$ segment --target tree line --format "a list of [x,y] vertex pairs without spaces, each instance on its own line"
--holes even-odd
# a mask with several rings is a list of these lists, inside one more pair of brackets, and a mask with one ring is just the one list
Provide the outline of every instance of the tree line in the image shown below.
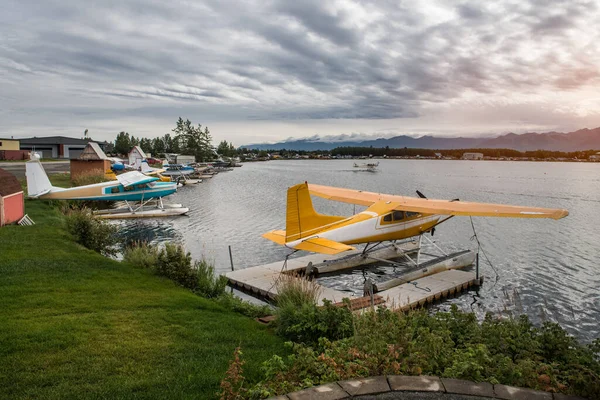
[[223,141],[215,148],[212,144],[212,137],[207,126],[203,128],[201,124],[194,126],[189,119],[183,120],[180,116],[175,127],[172,131],[172,134],[168,133],[162,136],[151,139],[147,138],[138,138],[122,130],[117,136],[114,143],[114,153],[124,155],[128,154],[131,149],[135,146],[139,146],[145,152],[159,157],[164,156],[169,153],[173,153],[187,155],[194,155],[197,162],[211,161],[219,156],[232,157],[237,155],[237,150],[231,142]]
[[483,153],[484,157],[502,158],[500,157],[521,158],[534,158],[538,159],[557,158],[571,158],[586,159],[591,155],[596,154],[597,150],[592,150],[569,152],[543,150],[527,151],[522,152],[517,150],[504,148],[495,149],[491,148],[457,149],[444,149],[446,150],[432,149],[402,148],[390,148],[389,146],[384,148],[362,147],[341,147],[335,148],[330,151],[330,155],[350,156],[354,156],[358,157],[371,155],[375,157],[414,157],[418,156],[427,157],[436,157],[436,153],[444,157],[461,158],[465,152]]

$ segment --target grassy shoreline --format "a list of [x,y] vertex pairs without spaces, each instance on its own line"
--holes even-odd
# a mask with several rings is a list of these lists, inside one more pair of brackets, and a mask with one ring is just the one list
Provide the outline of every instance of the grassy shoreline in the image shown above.
[[260,380],[260,364],[273,354],[285,353],[283,341],[251,319],[221,307],[145,270],[135,269],[128,264],[114,261],[76,244],[63,227],[63,216],[46,201],[26,201],[26,211],[37,225],[28,227],[10,226],[0,229],[0,327],[0,398],[215,398],[235,347],[241,346],[244,350],[246,376],[250,380]]

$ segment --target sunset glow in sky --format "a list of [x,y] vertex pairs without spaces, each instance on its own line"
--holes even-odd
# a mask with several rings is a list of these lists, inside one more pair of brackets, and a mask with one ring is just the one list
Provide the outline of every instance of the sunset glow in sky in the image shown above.
[[595,1],[403,1],[260,1],[187,1],[137,0],[85,2],[73,0],[47,1],[1,0],[0,27],[0,137],[19,137],[61,135],[80,137],[87,127],[95,140],[112,140],[122,129],[136,136],[156,137],[171,132],[179,115],[209,127],[216,142],[226,139],[238,145],[312,136],[385,137],[400,135],[476,136],[529,131],[567,131],[600,127],[600,4]]

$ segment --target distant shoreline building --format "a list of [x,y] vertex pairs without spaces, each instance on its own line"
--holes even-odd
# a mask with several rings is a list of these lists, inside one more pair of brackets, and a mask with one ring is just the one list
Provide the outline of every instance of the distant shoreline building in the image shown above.
[[0,138],[0,160],[22,160],[28,158],[28,151],[20,151],[20,141],[17,139]]
[[62,136],[53,136],[49,137],[39,137],[20,139],[20,150],[34,151],[40,154],[44,158],[50,158],[75,159],[79,157],[88,143],[93,142],[97,143],[103,150],[108,143],[106,142],[97,142],[84,139],[74,138]]
[[467,160],[482,160],[484,157],[483,153],[474,153],[466,152],[468,153],[463,153],[462,158],[462,159]]

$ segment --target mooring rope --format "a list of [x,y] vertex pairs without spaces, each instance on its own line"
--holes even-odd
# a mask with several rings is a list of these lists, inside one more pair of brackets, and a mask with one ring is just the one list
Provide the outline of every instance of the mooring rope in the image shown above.
[[269,289],[268,292],[272,292],[271,291],[277,284],[279,280],[280,280],[283,273],[287,268],[287,266],[288,258],[296,252],[299,250],[294,250],[286,256],[279,274]]
[[487,262],[495,273],[495,280],[494,284],[492,288],[494,288],[496,285],[499,279],[499,275],[496,269],[492,263],[489,259],[478,238],[472,217],[470,215],[470,221],[472,228],[473,232],[473,236],[469,239],[472,241],[474,240],[477,242],[478,248],[478,254],[481,249],[481,251],[485,258]]
[[428,287],[419,287],[417,283],[418,282],[412,281],[414,282],[407,282],[415,286],[415,288],[423,290],[429,292],[431,292],[431,289]]

